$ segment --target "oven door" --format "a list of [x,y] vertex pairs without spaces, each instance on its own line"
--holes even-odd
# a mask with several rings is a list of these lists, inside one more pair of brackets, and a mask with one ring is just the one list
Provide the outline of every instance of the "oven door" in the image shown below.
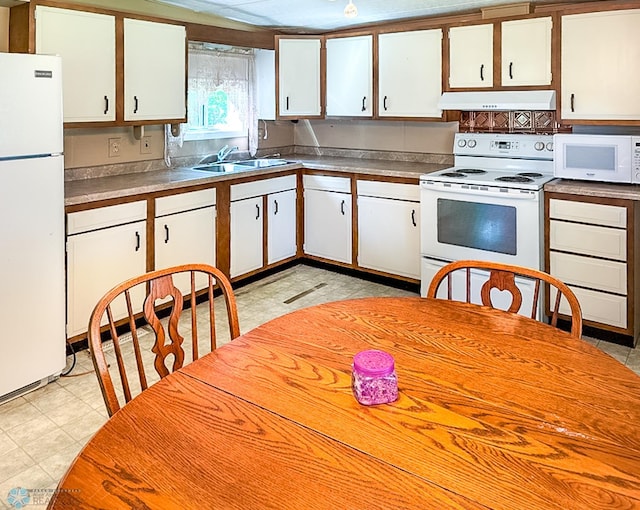
[[541,191],[522,190],[483,186],[476,186],[422,181],[421,186],[421,252],[423,256],[448,261],[467,259],[487,260],[541,269],[542,247],[541,225],[543,217]]

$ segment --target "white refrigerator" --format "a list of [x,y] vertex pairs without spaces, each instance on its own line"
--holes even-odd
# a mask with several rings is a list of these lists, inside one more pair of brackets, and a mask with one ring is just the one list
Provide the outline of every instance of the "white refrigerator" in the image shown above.
[[43,385],[59,376],[65,365],[65,286],[63,140],[61,58],[53,56],[7,53],[0,53],[0,404]]

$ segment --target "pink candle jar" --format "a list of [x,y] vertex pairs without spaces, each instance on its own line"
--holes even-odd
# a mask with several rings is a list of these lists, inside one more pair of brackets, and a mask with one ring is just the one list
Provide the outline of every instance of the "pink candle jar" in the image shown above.
[[352,388],[355,398],[360,404],[369,405],[388,403],[395,401],[398,397],[397,377],[394,359],[390,354],[379,350],[366,350],[356,354],[353,359],[352,382]]

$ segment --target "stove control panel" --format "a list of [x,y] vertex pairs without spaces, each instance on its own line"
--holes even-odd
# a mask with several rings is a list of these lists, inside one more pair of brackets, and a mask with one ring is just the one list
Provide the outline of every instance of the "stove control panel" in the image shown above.
[[456,133],[454,144],[454,155],[507,158],[519,158],[549,160],[553,160],[553,143],[550,135],[509,134],[486,133]]

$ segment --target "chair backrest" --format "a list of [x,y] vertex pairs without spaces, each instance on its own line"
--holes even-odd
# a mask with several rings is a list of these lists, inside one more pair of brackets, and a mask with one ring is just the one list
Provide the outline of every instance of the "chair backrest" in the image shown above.
[[[434,275],[427,292],[427,297],[436,298],[440,285],[446,279],[448,283],[447,299],[452,300],[452,278],[454,273],[458,271],[462,273],[466,279],[466,302],[472,302],[472,284],[471,271],[475,269],[488,272],[487,280],[483,284],[480,290],[480,297],[483,305],[493,307],[491,296],[491,289],[510,292],[512,299],[511,304],[506,310],[513,313],[519,313],[523,302],[522,294],[515,281],[516,276],[530,280],[534,282],[534,293],[530,317],[537,320],[540,291],[540,283],[544,282],[550,286],[549,293],[554,306],[549,306],[551,321],[551,325],[557,327],[560,303],[563,296],[567,301],[571,311],[571,334],[580,339],[582,332],[582,314],[579,302],[572,290],[560,280],[544,272],[524,267],[485,261],[471,260],[461,260],[449,264],[443,267]],[[555,288],[555,298],[552,296]]]
[[[202,351],[210,352],[217,347],[216,334],[218,330],[227,329],[231,340],[239,336],[240,332],[236,302],[230,282],[221,271],[211,266],[202,264],[189,264],[150,272],[123,282],[106,293],[96,305],[90,317],[88,333],[89,348],[109,416],[113,415],[120,407],[120,402],[127,403],[138,393],[145,390],[151,383],[182,367],[187,359],[196,360]],[[114,385],[106,355],[116,365],[122,391],[119,398]],[[216,305],[222,301],[226,304],[226,320],[216,321]],[[137,372],[139,386],[132,387],[133,375],[129,381],[129,372]],[[113,354],[105,352],[108,340],[113,341]],[[222,296],[214,300],[214,285],[220,289]],[[202,295],[207,300],[196,307],[196,299]],[[191,342],[182,345],[186,335],[191,337]],[[185,310],[185,300],[190,309]]]

